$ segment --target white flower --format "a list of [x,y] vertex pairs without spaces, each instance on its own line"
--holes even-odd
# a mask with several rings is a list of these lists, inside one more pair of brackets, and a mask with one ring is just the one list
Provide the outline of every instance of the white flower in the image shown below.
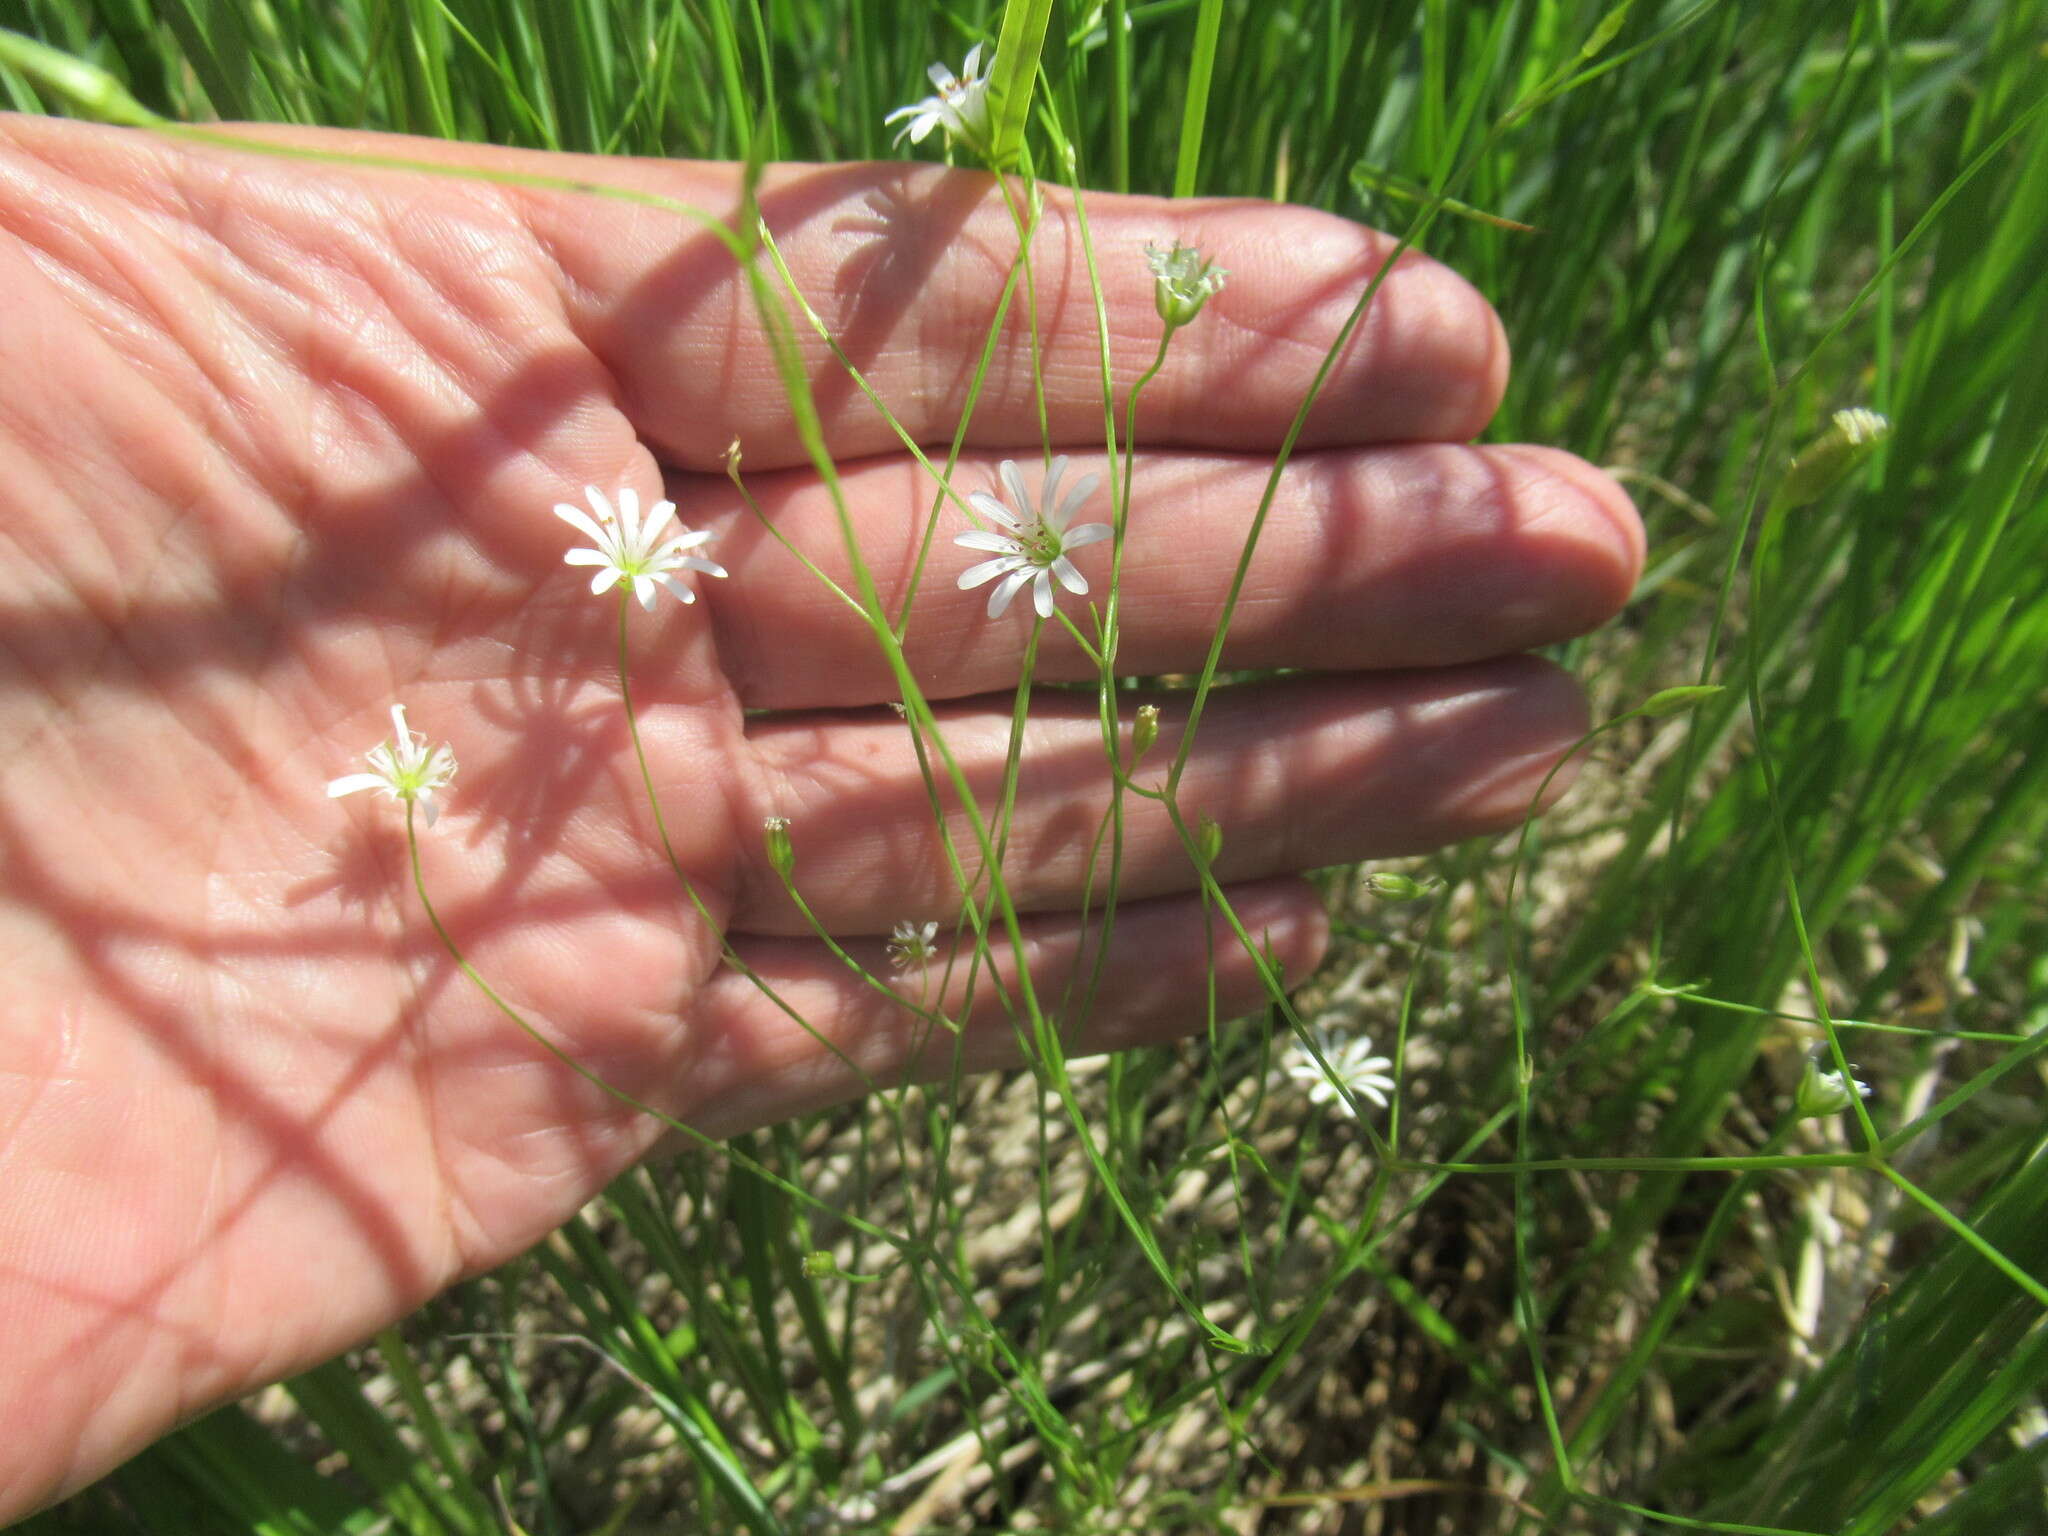
[[1320,1104],[1342,1101],[1339,1083],[1354,1096],[1385,1109],[1395,1086],[1391,1059],[1373,1054],[1370,1036],[1361,1035],[1338,1041],[1322,1025],[1312,1026],[1315,1042],[1329,1066],[1328,1073],[1298,1040],[1284,1068],[1290,1077],[1307,1085],[1312,1103]]
[[1847,1109],[1856,1098],[1869,1098],[1873,1090],[1871,1086],[1851,1075],[1846,1078],[1840,1071],[1820,1069],[1819,1061],[1821,1052],[1817,1050],[1808,1059],[1795,1095],[1795,1111],[1800,1118],[1822,1118],[1836,1115]]
[[895,138],[898,143],[907,136],[913,144],[921,143],[936,127],[943,127],[949,137],[975,150],[987,150],[991,135],[990,106],[988,99],[990,77],[979,75],[982,47],[979,43],[968,53],[958,78],[942,62],[929,66],[928,76],[939,93],[893,111],[885,118],[885,125],[908,119]]
[[938,925],[936,921],[928,921],[920,925],[906,918],[896,924],[887,948],[892,965],[899,972],[926,965],[936,952]]
[[645,609],[653,610],[657,584],[686,604],[696,601],[693,588],[672,573],[688,570],[723,578],[729,574],[720,564],[686,553],[712,537],[708,530],[688,531],[658,543],[660,536],[676,509],[670,500],[657,501],[642,521],[637,493],[629,487],[619,490],[617,510],[596,487],[585,486],[585,495],[597,515],[595,519],[573,504],[555,504],[554,513],[594,541],[596,548],[574,548],[563,556],[568,565],[600,567],[590,586],[594,595],[627,584]]
[[1169,252],[1148,243],[1145,249],[1146,261],[1155,278],[1155,307],[1162,320],[1175,327],[1187,324],[1197,316],[1207,301],[1224,288],[1227,271],[1202,258],[1196,249],[1182,246],[1177,241]]
[[1865,447],[1882,441],[1891,433],[1891,424],[1888,418],[1880,413],[1861,406],[1835,412],[1832,417],[1832,426],[1851,447]]
[[402,705],[393,704],[391,712],[394,734],[392,741],[380,743],[365,755],[373,771],[342,776],[327,783],[327,794],[332,799],[365,790],[378,790],[393,799],[417,803],[429,828],[435,823],[439,808],[433,796],[448,786],[458,766],[451,748],[444,743],[429,751],[425,735],[409,730]]
[[1062,499],[1057,488],[1070,460],[1064,455],[1054,458],[1043,480],[1037,509],[1033,511],[1016,463],[1002,460],[998,473],[1017,510],[987,492],[971,492],[967,499],[976,511],[1009,532],[973,531],[955,536],[954,543],[964,548],[995,553],[997,557],[977,564],[962,572],[956,582],[963,591],[1000,577],[989,598],[988,616],[999,616],[1022,586],[1035,581],[1034,604],[1041,619],[1053,613],[1053,576],[1072,593],[1086,594],[1089,585],[1066,555],[1069,551],[1113,536],[1107,524],[1091,523],[1069,528],[1069,520],[1096,488],[1100,477],[1092,472],[1082,477]]
[[1893,426],[1886,416],[1866,408],[1858,407],[1835,411],[1828,428],[1799,451],[1787,467],[1777,497],[1787,508],[1811,504],[1864,463],[1890,434]]

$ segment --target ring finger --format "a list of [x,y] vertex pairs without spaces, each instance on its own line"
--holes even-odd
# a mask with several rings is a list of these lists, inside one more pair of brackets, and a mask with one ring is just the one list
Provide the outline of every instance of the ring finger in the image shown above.
[[[1526,656],[1433,671],[1303,678],[1217,691],[1202,721],[1176,796],[1185,817],[1209,816],[1223,832],[1217,875],[1227,881],[1423,850],[1515,824],[1528,809],[1539,782],[1585,727],[1584,701],[1569,676]],[[742,815],[789,819],[798,891],[833,933],[885,933],[901,918],[950,918],[961,902],[908,727],[891,714],[838,713],[756,719],[748,728],[757,771],[747,776]],[[1092,876],[1098,900],[1108,872],[1096,840],[1114,793],[1093,698],[1046,691],[1033,700],[1002,869],[1010,896],[1025,911],[1076,908]],[[1176,830],[1157,800],[1127,795],[1119,893],[1134,898],[1191,889],[1198,881]],[[1011,725],[1006,699],[943,707],[939,723],[986,822],[1001,793]],[[740,870],[732,926],[755,934],[808,931],[764,855],[753,849]],[[1142,786],[1161,780],[1180,740],[1189,696],[1161,694],[1161,738],[1133,777]],[[971,874],[982,862],[972,826],[933,756],[951,846]],[[1136,695],[1123,694],[1125,750]]]

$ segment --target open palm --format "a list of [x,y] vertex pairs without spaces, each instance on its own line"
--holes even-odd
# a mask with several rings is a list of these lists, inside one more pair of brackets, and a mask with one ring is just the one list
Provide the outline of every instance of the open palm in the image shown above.
[[[747,512],[721,470],[733,439],[767,520],[836,579],[852,579],[832,499],[806,464],[773,363],[724,247],[674,214],[587,196],[180,146],[129,133],[0,118],[0,533],[0,934],[9,982],[0,1053],[0,1519],[75,1487],[209,1403],[308,1365],[537,1239],[660,1139],[662,1127],[583,1081],[506,1021],[453,966],[414,898],[401,808],[322,792],[388,733],[391,703],[461,761],[441,822],[420,836],[426,882],[449,929],[484,974],[561,1049],[612,1084],[714,1134],[732,1133],[951,1061],[815,939],[762,854],[762,818],[789,817],[799,886],[821,922],[875,969],[896,920],[954,919],[960,906],[889,669],[858,619]],[[1600,623],[1628,594],[1641,540],[1626,499],[1593,469],[1547,450],[1463,447],[1499,398],[1506,348],[1484,302],[1442,267],[1410,257],[1391,275],[1320,399],[1254,561],[1225,660],[1315,673],[1218,695],[1199,733],[1180,798],[1218,821],[1237,910],[1297,975],[1319,955],[1324,930],[1300,868],[1422,848],[1512,822],[1582,718],[1573,684],[1518,652]],[[1159,335],[1141,247],[1184,238],[1232,274],[1145,398],[1123,586],[1123,672],[1193,671],[1213,633],[1271,453],[1387,241],[1296,208],[1100,198],[1089,209],[1120,380],[1142,369]],[[899,165],[787,168],[761,199],[801,288],[912,435],[942,442],[958,422],[1017,244],[990,179]],[[1040,994],[1056,1000],[1087,944],[1077,911],[1109,783],[1091,697],[1043,691],[1033,707],[1006,867]],[[1094,1010],[1069,1022],[1082,1049],[1169,1036],[1202,1017],[1205,921],[1178,838],[1147,802],[1131,802],[1121,913]],[[652,775],[680,863],[725,935],[703,922],[660,852],[616,685],[618,602],[562,563],[579,539],[548,511],[590,486],[672,497],[731,577],[631,620],[632,678]],[[907,626],[906,655],[985,805],[1000,783],[1030,604],[989,620],[982,593],[955,590],[964,519],[948,504]],[[892,613],[909,590],[935,489],[821,344],[805,352],[860,544]],[[1034,246],[1047,427],[1080,468],[1104,468],[1095,316],[1076,222],[1055,197]],[[586,160],[266,129],[273,142],[603,181],[730,212],[732,168]],[[1041,437],[1021,302],[996,351],[955,484],[991,490],[1006,456],[1037,486]],[[1012,1031],[996,988],[967,1010],[966,1064],[1010,1060]],[[1228,943],[1217,951],[1226,1007],[1258,995],[1251,965]],[[1048,628],[1037,675],[1079,680],[1089,663]],[[789,1007],[720,961],[725,941]],[[1101,595],[1108,544],[1077,558]],[[1169,694],[1159,757],[1178,741]]]

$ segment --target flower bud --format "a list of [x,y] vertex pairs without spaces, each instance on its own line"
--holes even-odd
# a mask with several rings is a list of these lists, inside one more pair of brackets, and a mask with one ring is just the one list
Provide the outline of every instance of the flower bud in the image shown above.
[[791,879],[794,865],[794,855],[787,818],[772,815],[763,821],[764,842],[769,862],[785,882]]
[[823,1279],[833,1277],[838,1271],[838,1266],[830,1253],[823,1250],[814,1250],[805,1254],[802,1263],[802,1271],[805,1277],[811,1279]]
[[1202,258],[1196,249],[1176,244],[1167,252],[1148,243],[1144,259],[1155,277],[1155,308],[1170,330],[1188,324],[1197,317],[1208,300],[1224,287],[1227,271]]
[[1223,839],[1221,827],[1205,813],[1198,818],[1197,841],[1205,865],[1213,865],[1220,854]]
[[1683,712],[1724,691],[1724,685],[1681,685],[1667,688],[1652,694],[1637,708],[1636,713],[1646,717],[1659,718]]
[[1412,901],[1429,894],[1443,884],[1441,877],[1429,876],[1419,880],[1398,872],[1373,872],[1366,877],[1367,888],[1374,894],[1386,899],[1398,901]]
[[1845,1079],[1842,1073],[1821,1068],[1818,1056],[1809,1056],[1795,1095],[1795,1111],[1800,1118],[1825,1118],[1841,1113],[1859,1097],[1868,1098],[1872,1089],[1852,1075]]
[[1157,705],[1147,703],[1138,709],[1133,730],[1132,761],[1134,765],[1141,760],[1155,743],[1159,732],[1159,710]]
[[1788,466],[1778,492],[1778,501],[1788,509],[1813,503],[1862,464],[1891,431],[1890,421],[1880,413],[1859,407],[1835,412],[1829,428],[1798,452]]

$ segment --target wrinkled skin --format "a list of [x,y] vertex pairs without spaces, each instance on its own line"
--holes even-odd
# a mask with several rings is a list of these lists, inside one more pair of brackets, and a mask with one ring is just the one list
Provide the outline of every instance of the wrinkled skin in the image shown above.
[[[946,1071],[910,1018],[837,968],[791,909],[761,852],[762,817],[790,817],[802,888],[824,922],[875,965],[896,919],[953,917],[951,892],[888,671],[865,631],[737,503],[720,461],[735,436],[766,515],[832,575],[851,579],[830,502],[805,461],[745,291],[718,242],[671,213],[565,193],[250,155],[29,118],[0,118],[0,862],[0,948],[9,982],[0,1046],[0,1518],[62,1495],[208,1405],[311,1364],[536,1240],[662,1138],[662,1127],[579,1080],[483,1002],[436,944],[410,888],[402,807],[322,792],[386,734],[391,702],[461,759],[444,818],[422,841],[428,887],[468,954],[550,1039],[611,1082],[716,1135],[853,1096],[861,1076],[735,975],[658,854],[613,675],[618,606],[561,563],[576,538],[547,511],[588,484],[673,496],[732,576],[633,620],[634,689],[678,854],[739,955],[875,1078]],[[1640,531],[1625,496],[1592,468],[1546,449],[1464,447],[1499,399],[1507,349],[1488,307],[1453,274],[1415,255],[1400,262],[1335,370],[1277,500],[1234,624],[1226,664],[1314,669],[1286,682],[1218,694],[1198,736],[1182,801],[1218,820],[1236,908],[1297,978],[1317,962],[1326,930],[1298,868],[1420,849],[1512,823],[1584,718],[1574,684],[1520,651],[1596,626],[1623,603],[1640,566]],[[1231,274],[1144,399],[1125,585],[1122,669],[1149,675],[1199,667],[1271,455],[1330,341],[1389,241],[1297,208],[1091,198],[1119,379],[1133,378],[1157,342],[1144,242],[1196,244]],[[929,443],[950,435],[1016,242],[988,178],[899,165],[784,168],[762,200],[801,286],[909,430]],[[1008,859],[1039,994],[1056,1001],[1076,961],[1084,861],[1108,788],[1091,702],[1039,696]],[[1134,801],[1117,938],[1078,1050],[1173,1037],[1200,1019],[1204,925],[1186,856],[1154,808]],[[979,791],[998,784],[1029,604],[988,621],[981,592],[955,592],[964,517],[947,506],[907,652]],[[892,609],[908,584],[933,487],[809,333],[804,351],[862,545]],[[1049,428],[1080,469],[1100,467],[1102,416],[1095,322],[1071,201],[1053,193],[1036,246]],[[601,180],[731,212],[732,168],[545,156],[267,129],[271,139]],[[1039,471],[1022,319],[1006,329],[957,481],[992,490],[1002,456]],[[1012,1059],[1011,1027],[985,986],[965,1034],[969,1066]],[[1219,963],[1226,1008],[1259,995],[1250,966],[1227,939]],[[1087,675],[1069,641],[1048,629],[1039,676]],[[1101,595],[1110,547],[1076,557]],[[1179,739],[1172,700],[1154,765]]]

